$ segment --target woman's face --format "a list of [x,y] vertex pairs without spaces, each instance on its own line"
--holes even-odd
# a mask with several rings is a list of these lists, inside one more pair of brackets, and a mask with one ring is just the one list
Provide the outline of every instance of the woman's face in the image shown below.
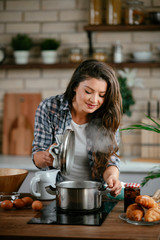
[[92,113],[101,107],[104,102],[105,95],[107,90],[107,84],[105,80],[93,78],[88,78],[88,79],[82,82],[75,88],[75,92],[76,92],[75,96],[73,99],[73,104],[74,108],[80,112],[83,112],[87,114]]

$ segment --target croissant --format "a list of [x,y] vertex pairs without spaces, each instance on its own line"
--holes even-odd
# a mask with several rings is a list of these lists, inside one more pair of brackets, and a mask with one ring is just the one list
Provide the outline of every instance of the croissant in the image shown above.
[[151,208],[147,210],[145,215],[144,218],[145,221],[150,222],[159,221],[160,219],[160,208]]
[[154,200],[153,198],[147,195],[140,195],[136,197],[135,202],[139,204],[143,207],[149,209],[149,208],[158,207],[158,205]]
[[144,216],[144,212],[143,208],[136,203],[129,205],[126,211],[126,215],[128,219],[129,218],[131,220],[137,221],[141,221],[143,216]]

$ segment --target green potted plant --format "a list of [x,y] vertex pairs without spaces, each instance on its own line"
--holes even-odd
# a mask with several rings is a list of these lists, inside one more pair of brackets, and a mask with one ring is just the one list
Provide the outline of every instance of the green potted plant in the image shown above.
[[132,92],[132,88],[137,87],[143,87],[142,80],[142,79],[136,77],[136,73],[138,71],[135,69],[124,68],[123,70],[118,70],[118,79],[120,87],[121,94],[122,96],[123,110],[123,114],[128,115],[126,116],[130,117],[132,113],[131,110],[131,106],[135,104],[135,101]]
[[30,52],[29,54],[29,52],[33,45],[32,40],[27,34],[17,34],[16,36],[12,38],[11,43],[11,47],[12,47],[14,52],[15,62],[18,64],[24,64],[28,63],[29,57]]
[[59,41],[55,39],[44,39],[41,43],[40,45],[41,49],[43,63],[48,64],[52,64],[56,62],[57,60],[57,49],[58,49],[60,45],[60,41]]
[[130,117],[132,113],[130,108],[132,104],[133,106],[135,103],[132,93],[131,88],[130,89],[127,85],[127,78],[123,77],[118,77],[119,84],[120,86],[120,90],[122,97],[123,110],[123,114],[125,114]]
[[[135,124],[130,126],[126,128],[120,129],[120,131],[129,130],[138,130],[136,129],[142,130],[156,132],[156,133],[160,133],[160,124],[152,118],[148,116],[146,116],[147,118],[151,120],[151,123],[152,121],[154,125],[150,124],[143,123],[139,124]],[[156,167],[155,167],[150,171],[149,171],[147,175],[142,181],[141,186],[144,186],[148,181],[156,178],[160,178],[160,166]]]

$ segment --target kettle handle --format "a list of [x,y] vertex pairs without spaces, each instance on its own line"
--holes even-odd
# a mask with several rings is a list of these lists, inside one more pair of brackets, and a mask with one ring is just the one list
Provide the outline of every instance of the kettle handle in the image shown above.
[[34,177],[31,179],[30,186],[30,190],[31,194],[35,196],[36,197],[41,197],[41,193],[40,192],[36,192],[35,189],[37,183],[40,182],[40,178],[38,177]]

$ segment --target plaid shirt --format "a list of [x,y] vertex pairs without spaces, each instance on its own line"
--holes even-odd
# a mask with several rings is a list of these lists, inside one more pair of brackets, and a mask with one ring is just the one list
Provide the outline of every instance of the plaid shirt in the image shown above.
[[[34,138],[32,146],[33,146],[32,150],[32,154],[39,151],[44,151],[49,148],[51,144],[56,143],[55,135],[62,135],[67,127],[70,126],[72,118],[69,107],[68,101],[64,99],[64,94],[60,95],[56,95],[58,96],[48,98],[41,102],[37,109],[35,116],[35,121]],[[88,157],[91,168],[92,168],[93,164],[93,154],[91,150],[91,144],[89,140],[87,138],[87,145]],[[118,157],[112,156],[108,166],[113,165],[117,166],[119,170],[120,159]],[[119,131],[117,131],[116,133],[116,137],[118,144],[119,142]]]

